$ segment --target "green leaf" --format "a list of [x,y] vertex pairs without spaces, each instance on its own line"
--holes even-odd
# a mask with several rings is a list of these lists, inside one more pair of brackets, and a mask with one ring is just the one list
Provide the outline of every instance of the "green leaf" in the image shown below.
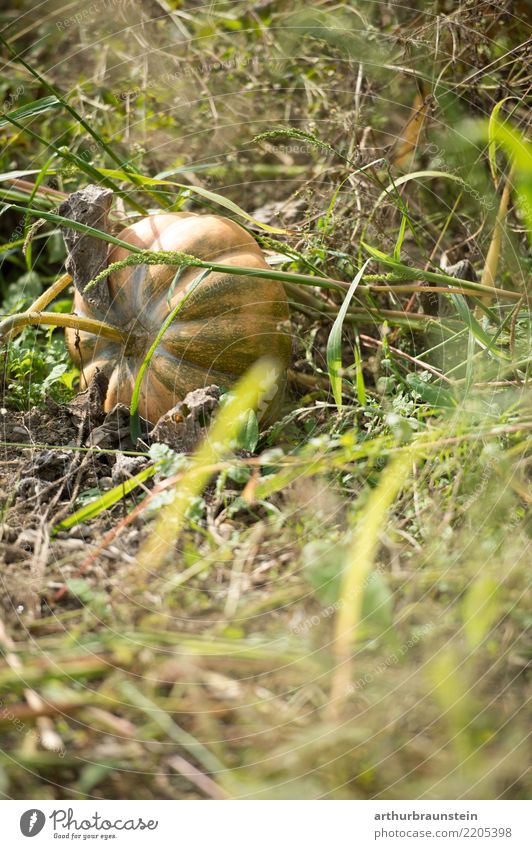
[[492,133],[497,142],[503,147],[508,157],[512,158],[515,171],[515,188],[517,192],[518,200],[528,231],[530,244],[532,244],[532,143],[516,128],[512,126],[507,122],[502,123],[495,119],[493,123]]
[[286,230],[261,223],[231,200],[219,194],[201,187],[184,184],[173,181],[147,177],[137,174],[131,174],[120,170],[101,168],[96,169],[103,175],[115,179],[126,180],[139,185],[153,186],[154,185],[169,185],[202,197],[217,205],[229,210],[234,214],[248,221],[263,230],[277,234],[287,234]]
[[499,113],[504,103],[514,98],[510,97],[506,97],[496,103],[490,115],[488,126],[488,154],[490,169],[494,183],[496,186],[498,181],[497,174],[496,152],[497,146],[497,131]]
[[[0,182],[13,181],[11,180],[22,178],[40,173],[40,169],[33,169],[29,170],[15,170],[7,172],[0,173]],[[51,171],[48,173],[55,173],[55,171]],[[12,112],[7,114],[13,114]]]
[[422,170],[403,175],[395,179],[394,182],[389,184],[380,195],[376,202],[377,207],[383,199],[388,196],[393,189],[410,181],[425,178],[445,178],[460,183],[461,185],[465,185],[464,179],[450,172],[430,170]]
[[438,385],[426,382],[418,374],[411,372],[406,377],[406,381],[408,385],[419,397],[424,402],[429,404],[434,407],[452,408],[456,407],[456,402],[452,394],[447,390]]
[[52,384],[63,376],[67,370],[68,367],[66,363],[59,363],[53,367],[51,371],[48,375],[44,380],[42,386],[43,392]]
[[153,443],[149,449],[149,455],[151,460],[157,464],[159,474],[165,478],[171,477],[186,467],[187,459],[183,454],[179,454],[167,445],[163,443]]
[[117,238],[98,229],[60,215],[43,210],[20,205],[12,203],[6,203],[0,209],[0,215],[11,209],[40,218],[47,221],[68,227],[75,230],[95,237],[114,245],[124,248],[131,253],[141,253],[141,248]]
[[[403,263],[361,240],[362,247],[374,258],[393,269],[397,274],[407,279],[418,279],[427,281],[443,287],[457,287],[471,290],[471,297],[478,293],[486,293],[493,294],[493,289],[474,282],[453,277],[444,273],[431,272],[426,270],[410,266]],[[508,291],[507,296],[517,300],[521,297],[517,293]],[[455,297],[464,297],[461,295],[455,295]],[[451,293],[449,297],[454,297]]]
[[67,579],[66,584],[70,592],[80,600],[84,604],[89,604],[94,599],[95,595],[94,589],[91,586],[84,578],[72,578],[71,579]]
[[403,213],[399,232],[395,247],[394,246],[393,258],[398,261],[400,261],[401,250],[404,238],[408,216],[404,213]]
[[0,118],[0,127],[10,124],[10,119],[14,119],[18,120],[22,118],[31,117],[42,114],[53,109],[57,109],[62,107],[60,100],[56,97],[52,95],[34,101],[8,113]]
[[342,380],[340,372],[342,367],[342,332],[344,320],[352,298],[370,260],[366,261],[355,277],[350,286],[330,333],[327,344],[327,364],[329,376],[334,397],[339,411],[342,409]]
[[492,338],[487,334],[474,316],[470,309],[464,296],[460,294],[452,293],[448,296],[455,305],[460,317],[468,327],[470,332],[480,347],[488,350],[498,358],[508,360],[509,358],[503,351],[495,347]]
[[255,410],[251,409],[244,414],[243,420],[244,418],[243,424],[236,441],[236,446],[241,449],[251,452],[255,451],[259,438],[259,426]]
[[[184,274],[187,270],[187,266],[180,266],[178,269],[169,288],[167,299],[167,305],[170,310],[171,307],[171,300],[176,288]],[[192,284],[195,288],[213,272],[210,267],[200,272],[200,273],[194,280]]]

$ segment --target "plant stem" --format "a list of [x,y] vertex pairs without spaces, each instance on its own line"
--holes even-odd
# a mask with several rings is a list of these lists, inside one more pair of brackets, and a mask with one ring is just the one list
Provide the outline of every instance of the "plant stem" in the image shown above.
[[124,342],[132,335],[127,332],[107,323],[93,319],[81,317],[71,314],[65,314],[49,312],[40,312],[28,311],[8,317],[0,323],[0,339],[4,341],[10,338],[12,331],[21,329],[26,326],[33,325],[44,325],[69,328],[90,333],[117,342]]
[[[36,299],[26,312],[31,313],[40,312],[46,308],[58,294],[60,294],[72,281],[70,274],[64,274]],[[22,326],[10,332],[7,340],[10,341],[17,336],[22,329]]]
[[63,274],[44,292],[37,298],[26,312],[39,312],[46,308],[52,301],[59,294],[73,281],[69,274]]
[[[349,283],[333,278],[325,278],[295,273],[220,264],[202,260],[188,255],[185,262],[183,253],[168,251],[145,251],[95,228],[89,227],[56,214],[14,204],[9,204],[10,208],[86,233],[126,249],[133,254],[137,254],[141,263],[182,266],[187,265],[223,273],[229,273],[239,276],[249,276],[313,286],[345,292],[349,289]],[[504,290],[453,277],[442,273],[436,273],[408,267],[401,264],[397,280],[423,279],[436,284],[446,284],[440,289],[423,287],[423,291],[441,291],[445,293],[452,293],[453,289],[497,295],[512,300],[521,300],[522,294],[508,290]],[[410,288],[385,284],[378,287],[376,291],[418,291]],[[361,284],[357,291],[370,292],[377,287]],[[113,264],[105,271],[112,274]],[[89,288],[98,278],[88,284]],[[376,275],[371,275],[369,279],[375,279]]]

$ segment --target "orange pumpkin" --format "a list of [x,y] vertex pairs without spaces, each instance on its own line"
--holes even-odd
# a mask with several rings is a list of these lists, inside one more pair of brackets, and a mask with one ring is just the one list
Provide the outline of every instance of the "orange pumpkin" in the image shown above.
[[[262,355],[274,355],[285,368],[275,397],[269,400],[268,418],[272,417],[282,397],[291,348],[287,298],[282,283],[269,279],[212,271],[197,287],[165,333],[152,358],[141,387],[139,414],[152,423],[184,398],[189,391],[212,384],[228,387]],[[188,267],[181,276],[168,304],[168,293],[176,272],[176,267],[140,265],[121,269],[108,277],[110,307],[100,310],[91,304],[77,291],[73,308],[78,315],[105,321],[129,332],[127,342],[119,343],[87,333],[67,329],[66,338],[70,354],[81,368],[83,385],[88,385],[97,367],[110,377],[105,409],[110,410],[118,401],[129,405],[138,371],[164,320],[202,269]],[[153,215],[140,220],[120,233],[119,238],[142,249],[180,251],[221,264],[267,269],[268,265],[256,241],[239,225],[223,217],[180,212]],[[125,259],[130,253],[125,249],[113,246],[109,254],[109,263]]]

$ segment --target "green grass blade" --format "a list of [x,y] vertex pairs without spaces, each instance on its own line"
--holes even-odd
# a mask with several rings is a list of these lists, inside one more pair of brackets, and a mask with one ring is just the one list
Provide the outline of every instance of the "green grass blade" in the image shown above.
[[350,303],[358,285],[370,260],[368,258],[355,277],[351,284],[334,323],[328,338],[327,347],[327,364],[329,376],[333,393],[338,410],[341,411],[342,407],[342,379],[341,375],[342,361],[342,331],[344,322]]
[[[472,295],[476,293],[489,294],[493,295],[494,291],[499,295],[503,294],[503,290],[485,286],[480,284],[458,278],[455,278],[442,272],[432,272],[407,265],[398,261],[392,257],[362,241],[361,245],[373,258],[394,269],[395,273],[405,279],[418,279],[432,282],[444,287],[446,286],[457,287],[470,290]],[[510,300],[520,300],[522,296],[518,292],[509,291],[504,293]]]
[[137,556],[142,572],[146,574],[157,572],[169,554],[185,523],[187,511],[192,499],[199,496],[213,474],[213,468],[231,449],[233,442],[241,431],[244,415],[251,409],[259,409],[279,381],[279,366],[276,360],[262,359],[253,365],[232,389],[228,401],[219,410],[203,442],[191,459],[188,467],[181,477],[173,502],[163,508],[152,532]]
[[[28,205],[30,208],[34,201],[40,187],[44,179],[49,172],[50,167],[56,157],[56,153],[53,153],[38,173],[34,182],[34,187],[28,199]],[[32,264],[32,245],[30,240],[26,250],[26,264],[29,272],[31,270]],[[31,216],[27,213],[24,220],[24,241],[27,240],[29,231],[31,226],[30,221]]]
[[496,356],[502,359],[508,360],[509,358],[504,352],[494,346],[494,341],[486,332],[479,323],[469,308],[464,296],[459,294],[450,294],[448,297],[452,300],[461,318],[468,328],[470,332],[481,347],[486,349]]
[[124,192],[109,178],[99,172],[97,168],[93,166],[83,158],[72,152],[64,146],[60,147],[47,140],[31,129],[22,124],[12,116],[6,116],[7,120],[21,131],[25,133],[35,140],[42,144],[45,149],[50,149],[67,161],[72,163],[81,171],[89,176],[93,182],[98,183],[103,182],[106,186],[110,188],[134,209],[144,215],[147,215],[147,210]]
[[[37,116],[54,109],[58,109],[62,108],[61,102],[55,95],[42,98],[34,101],[10,112],[4,114],[0,119],[0,127],[8,125],[13,119],[17,120],[22,118],[33,117]],[[20,172],[28,174],[32,172]]]
[[527,227],[530,242],[532,246],[532,143],[517,129],[506,122],[502,123],[496,118],[493,124],[493,136],[505,151],[508,157],[513,160],[515,171],[515,186],[521,211]]
[[201,187],[189,185],[166,179],[146,177],[141,175],[131,175],[126,172],[112,169],[102,168],[98,168],[99,172],[104,176],[132,182],[136,182],[140,185],[146,186],[169,185],[200,196],[223,208],[227,209],[265,231],[277,234],[287,234],[285,229],[273,227],[262,223],[249,214],[235,203],[224,196]]
[[396,244],[394,248],[393,257],[396,261],[400,261],[401,252],[402,246],[404,239],[408,217],[403,212],[400,228],[397,239]]
[[510,97],[506,97],[496,103],[490,115],[488,126],[488,156],[491,174],[496,187],[498,182],[496,157],[497,143],[497,136],[496,132],[498,124],[498,117],[501,109],[505,102],[514,98]]
[[137,440],[141,435],[139,411],[139,404],[140,392],[144,376],[148,368],[154,353],[169,326],[188,300],[195,290],[210,273],[210,269],[206,269],[197,276],[192,282],[186,293],[176,306],[173,308],[161,326],[140,367],[136,378],[130,406],[130,428],[131,438],[135,446]]
[[14,209],[25,214],[27,213],[37,218],[41,218],[56,224],[66,226],[70,228],[101,239],[111,244],[124,248],[132,253],[141,253],[141,249],[109,234],[97,229],[65,217],[58,214],[34,208],[21,206],[13,203],[7,203],[0,210],[0,215],[9,209]]
[[464,180],[457,175],[450,172],[431,170],[422,170],[402,175],[397,178],[385,188],[377,200],[376,206],[396,188],[410,181],[425,178],[442,178],[449,179],[462,185],[465,185]]
[[123,483],[106,492],[99,498],[77,511],[54,527],[53,533],[60,531],[69,529],[80,523],[84,522],[97,516],[103,511],[108,509],[118,502],[143,482],[152,477],[156,470],[157,465],[151,465],[139,473]]
[[366,404],[366,393],[363,373],[362,360],[359,341],[357,340],[355,343],[354,351],[356,371],[356,381],[357,397],[360,405],[364,407]]
[[4,37],[0,34],[0,41],[6,48],[12,57],[26,68],[50,93],[51,97],[58,101],[83,128],[111,158],[115,162],[120,166],[134,172],[136,169],[124,162],[118,154],[116,154],[112,148],[84,118],[60,93],[52,84],[18,54],[11,46]]

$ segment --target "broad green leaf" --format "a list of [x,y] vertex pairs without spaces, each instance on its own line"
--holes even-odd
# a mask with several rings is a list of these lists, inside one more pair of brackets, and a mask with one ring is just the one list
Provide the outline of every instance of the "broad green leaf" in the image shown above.
[[246,451],[253,452],[257,446],[259,438],[259,427],[257,417],[255,410],[251,409],[244,414],[244,422],[236,441],[237,447]]

